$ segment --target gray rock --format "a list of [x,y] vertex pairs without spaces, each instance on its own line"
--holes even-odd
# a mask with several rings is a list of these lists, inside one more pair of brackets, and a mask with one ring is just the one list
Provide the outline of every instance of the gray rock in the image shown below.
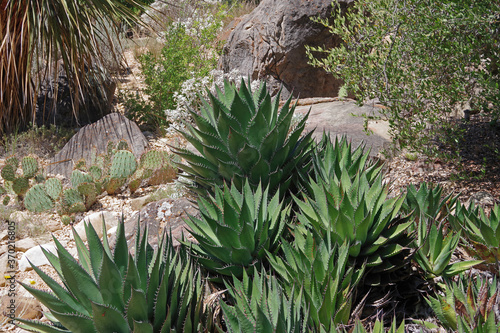
[[85,224],[91,224],[96,231],[97,235],[102,238],[103,234],[102,221],[105,220],[106,229],[112,228],[116,226],[118,222],[118,214],[108,211],[104,211],[100,212],[94,213],[84,218],[84,219],[74,226],[74,228],[77,233],[83,241],[87,240],[85,229]]
[[118,113],[112,113],[92,124],[88,125],[79,130],[63,148],[60,152],[53,157],[47,168],[47,173],[54,174],[60,174],[69,178],[73,169],[73,163],[83,158],[89,166],[91,162],[93,154],[101,154],[107,152],[107,147],[109,140],[116,143],[122,140],[127,141],[131,150],[138,159],[148,146],[148,142],[136,124]]
[[36,246],[25,252],[19,261],[19,271],[31,270],[32,268],[28,261],[28,259],[32,263],[37,266],[50,265],[50,263],[45,256],[42,250],[42,246],[46,250],[53,253],[57,255],[56,245],[52,244],[45,244]]
[[[340,39],[334,36],[322,25],[311,21],[312,17],[330,18],[332,11],[332,0],[263,0],[255,10],[242,18],[230,35],[224,48],[220,63],[220,67],[226,72],[237,69],[243,76],[247,75],[254,79],[262,79],[268,82],[271,92],[276,92],[282,84],[287,91],[296,97],[337,96],[341,81],[335,78],[320,68],[315,68],[308,64],[308,59],[306,55],[305,45],[331,48],[340,45]],[[345,8],[354,0],[340,0],[340,5]]]
[[25,252],[30,249],[38,245],[33,239],[29,238],[25,238],[20,240],[15,243],[16,250],[21,252]]
[[[194,204],[183,197],[178,199],[164,199],[150,203],[138,212],[125,221],[125,235],[129,245],[129,249],[133,252],[135,243],[135,238],[137,230],[137,223],[139,219],[141,235],[144,232],[146,225],[148,229],[148,242],[155,248],[158,244],[163,230],[170,232],[174,240],[174,246],[178,246],[180,242],[176,241],[183,236],[187,238],[189,234],[186,230],[187,226],[183,219],[187,217],[187,214],[196,215],[198,211]],[[116,242],[116,237],[114,234],[109,241],[112,247]]]

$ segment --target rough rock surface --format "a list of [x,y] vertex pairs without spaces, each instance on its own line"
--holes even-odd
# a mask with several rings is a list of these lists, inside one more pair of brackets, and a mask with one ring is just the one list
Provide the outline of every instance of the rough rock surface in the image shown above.
[[[242,75],[248,75],[253,79],[264,79],[268,84],[270,89],[275,93],[283,83],[286,98],[286,91],[296,97],[314,97],[337,96],[341,81],[319,68],[315,68],[308,64],[305,45],[318,46],[329,48],[339,45],[340,40],[334,36],[322,25],[311,21],[312,17],[330,18],[332,10],[332,0],[263,0],[255,10],[242,18],[227,40],[221,60],[220,65],[225,72],[237,69]],[[346,7],[353,0],[340,0],[341,6]]]
[[118,142],[121,140],[126,140],[137,159],[145,150],[148,145],[148,141],[135,123],[129,120],[119,113],[112,113],[92,124],[88,125],[79,130],[55,157],[51,160],[51,164],[47,168],[47,173],[60,174],[66,177],[70,177],[74,163],[82,158],[86,160],[87,166],[91,162],[92,154],[99,154],[107,152],[107,145],[109,141]]
[[[171,233],[174,240],[174,246],[180,245],[177,239],[180,239],[184,234],[184,238],[189,238],[189,233],[185,232],[187,227],[184,221],[188,214],[193,215],[197,214],[197,210],[194,204],[185,198],[177,199],[164,199],[154,202],[148,204],[125,221],[125,235],[130,249],[134,249],[138,218],[140,220],[141,236],[144,230],[147,225],[148,231],[148,241],[153,247],[157,246],[161,237],[161,233],[165,230]],[[110,245],[114,246],[116,239],[114,234],[110,240]]]

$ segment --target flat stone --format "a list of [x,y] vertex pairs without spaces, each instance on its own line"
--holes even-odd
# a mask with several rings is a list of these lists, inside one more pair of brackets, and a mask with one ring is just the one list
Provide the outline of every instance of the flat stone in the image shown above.
[[94,213],[86,217],[80,222],[73,227],[83,241],[87,240],[85,229],[85,224],[91,224],[100,238],[103,238],[103,233],[102,222],[104,218],[105,224],[107,229],[111,228],[117,225],[118,221],[118,213],[107,211],[100,212]]
[[370,155],[375,156],[382,150],[388,146],[391,142],[388,125],[384,122],[378,121],[369,122],[368,127],[373,133],[368,135],[364,130],[364,121],[363,114],[375,116],[379,115],[379,107],[372,105],[357,106],[353,100],[347,100],[343,101],[335,101],[310,105],[300,105],[296,107],[295,112],[305,115],[310,110],[309,117],[305,127],[304,132],[314,131],[313,136],[316,140],[320,140],[324,132],[330,133],[331,137],[340,137],[344,135],[351,141],[354,147],[356,147],[363,142],[371,151]]
[[53,253],[57,255],[56,245],[49,243],[48,244],[40,245],[36,246],[25,252],[19,261],[19,270],[22,271],[31,270],[32,268],[29,261],[37,267],[45,265],[50,265],[50,263],[45,256],[42,250],[42,246],[46,250]]
[[29,238],[25,238],[20,240],[15,243],[16,251],[25,252],[30,249],[38,245],[33,239]]

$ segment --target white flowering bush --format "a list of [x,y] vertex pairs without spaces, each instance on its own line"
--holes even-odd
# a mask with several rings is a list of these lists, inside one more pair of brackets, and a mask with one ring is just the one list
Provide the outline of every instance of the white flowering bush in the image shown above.
[[[184,121],[190,121],[188,109],[197,110],[201,103],[202,99],[207,100],[209,91],[215,94],[216,88],[223,89],[225,79],[238,85],[242,79],[247,80],[249,79],[244,77],[236,70],[226,73],[220,70],[212,70],[208,76],[198,78],[194,76],[183,82],[180,90],[174,93],[176,109],[166,109],[165,115],[169,122],[169,125],[166,130],[167,134],[173,134],[178,130],[184,130]],[[261,83],[259,80],[255,80],[250,83],[253,92]]]

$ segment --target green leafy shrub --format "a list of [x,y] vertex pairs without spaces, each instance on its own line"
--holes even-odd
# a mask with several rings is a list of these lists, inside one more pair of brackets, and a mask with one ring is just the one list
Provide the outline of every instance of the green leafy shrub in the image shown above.
[[208,198],[199,197],[198,202],[200,217],[191,216],[186,221],[191,230],[190,231],[199,244],[190,244],[193,254],[197,257],[200,264],[210,271],[229,276],[233,275],[240,278],[252,267],[259,267],[266,258],[266,250],[274,254],[279,248],[281,236],[288,221],[290,207],[280,202],[279,193],[271,196],[267,187],[264,191],[260,185],[254,191],[247,181],[241,191],[233,183],[230,188],[226,183],[223,189],[215,188],[215,195]]
[[222,25],[223,9],[209,18],[195,16],[194,20],[189,21],[173,22],[166,29],[161,38],[164,45],[158,54],[149,51],[138,57],[140,63],[145,85],[144,93],[148,97],[144,99],[131,94],[127,95],[125,102],[128,109],[128,113],[136,122],[148,125],[156,130],[165,130],[171,120],[165,117],[165,110],[176,109],[177,103],[175,96],[181,89],[182,84],[193,77],[201,78],[209,75],[210,71],[216,69],[219,54],[223,46],[217,42],[217,35]]
[[492,119],[498,119],[499,74],[498,65],[500,54],[498,50],[498,21],[499,3],[484,0],[476,1],[460,1],[446,0],[441,2],[413,0],[409,1],[385,0],[367,1],[355,1],[351,6],[336,5],[332,19],[317,20],[343,41],[339,46],[329,49],[309,47],[307,53],[312,64],[323,68],[335,76],[344,80],[345,87],[353,94],[360,103],[376,98],[387,108],[379,110],[388,121],[395,138],[401,147],[409,146],[412,150],[430,154],[439,153],[434,140],[440,140],[451,145],[459,134],[450,118],[459,109],[468,108],[489,113]]
[[203,300],[204,289],[200,274],[184,250],[174,250],[170,236],[165,236],[155,252],[147,241],[147,228],[141,238],[138,232],[135,242],[135,256],[130,255],[125,236],[123,223],[120,223],[117,232],[117,240],[114,252],[110,248],[105,237],[101,242],[91,223],[85,229],[88,241],[88,249],[76,232],[73,232],[78,252],[79,264],[56,239],[57,255],[43,251],[63,283],[59,284],[35,265],[31,266],[53,292],[51,293],[37,289],[22,283],[26,289],[51,311],[46,315],[51,324],[31,320],[17,319],[19,326],[36,332],[162,332],[199,332],[203,330],[204,314]]
[[195,154],[185,149],[173,149],[189,163],[180,166],[196,184],[192,188],[200,194],[210,193],[225,182],[232,182],[240,191],[247,178],[253,190],[260,184],[268,188],[272,194],[279,190],[284,197],[291,184],[298,183],[298,174],[309,162],[311,139],[312,132],[301,137],[307,118],[303,118],[293,129],[291,125],[295,106],[290,107],[291,97],[279,108],[279,93],[273,102],[263,83],[254,93],[243,80],[239,89],[226,81],[224,93],[218,90],[217,96],[210,94],[211,105],[206,101],[199,113],[191,112],[196,127],[186,123],[188,130],[182,133],[201,155]]

